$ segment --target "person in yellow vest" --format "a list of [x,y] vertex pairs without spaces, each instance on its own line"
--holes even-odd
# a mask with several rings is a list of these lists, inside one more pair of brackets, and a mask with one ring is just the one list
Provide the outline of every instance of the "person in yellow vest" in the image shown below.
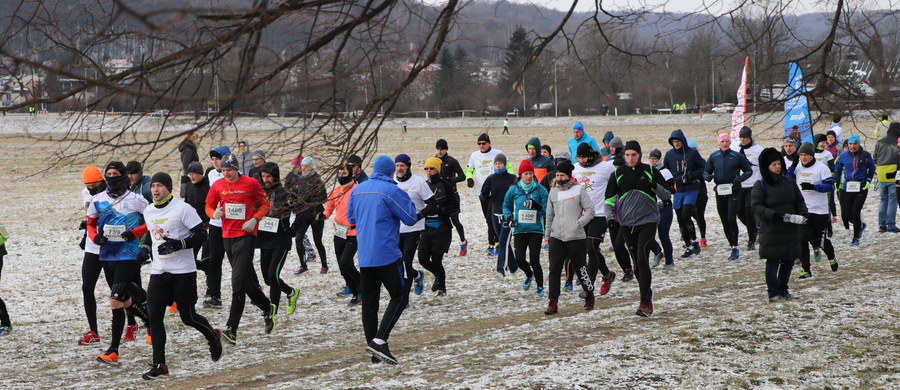
[[873,135],[876,139],[880,137],[883,131],[886,134],[890,124],[889,118],[886,114],[881,116],[881,120],[876,126]]

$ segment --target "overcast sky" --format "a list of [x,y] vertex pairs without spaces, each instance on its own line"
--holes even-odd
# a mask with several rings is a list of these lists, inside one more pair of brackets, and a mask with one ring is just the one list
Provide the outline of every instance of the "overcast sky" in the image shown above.
[[[603,0],[604,9],[610,10],[623,9],[653,9],[657,11],[680,12],[687,12],[700,11],[709,6],[712,14],[719,14],[728,8],[740,3],[736,0],[607,0]],[[790,3],[789,7],[793,9],[795,13],[802,13],[827,11],[832,12],[836,0],[784,0]],[[900,9],[900,0],[849,0],[854,6],[858,5],[870,9]],[[572,0],[511,0],[524,3],[528,2],[562,10],[568,10],[572,5]],[[595,1],[580,0],[576,10],[583,11],[593,10]]]

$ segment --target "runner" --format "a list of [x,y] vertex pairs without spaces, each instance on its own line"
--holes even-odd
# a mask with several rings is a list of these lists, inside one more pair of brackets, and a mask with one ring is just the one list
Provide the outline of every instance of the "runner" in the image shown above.
[[545,315],[553,315],[558,313],[558,301],[560,293],[560,279],[564,262],[569,258],[582,281],[585,294],[584,310],[593,310],[595,301],[594,290],[594,281],[585,262],[587,245],[586,240],[586,227],[594,217],[594,203],[585,188],[571,181],[574,167],[570,162],[561,162],[557,167],[555,183],[548,195],[544,240],[549,242],[549,303],[544,311]]
[[[403,262],[406,268],[406,275],[414,279],[407,280],[407,287],[414,286],[415,295],[421,295],[424,290],[424,272],[413,267],[413,260],[419,247],[419,258],[424,255],[419,245],[423,232],[426,228],[424,219],[420,219],[413,226],[401,224],[399,228],[399,245]],[[417,213],[421,213],[426,207],[426,201],[432,198],[432,191],[427,181],[419,176],[413,175],[411,171],[411,159],[405,154],[396,155],[394,179],[400,189],[404,191],[415,205]]]
[[832,130],[826,131],[826,141],[827,145],[825,149],[831,153],[832,157],[836,159],[838,155],[841,151],[842,146],[841,145],[837,138],[836,132]]
[[[479,149],[471,154],[467,165],[466,172],[467,186],[475,189],[476,194],[482,194],[484,182],[494,171],[494,162],[497,155],[502,154],[502,151],[498,149],[492,149],[490,138],[486,133],[482,133],[478,138],[478,142]],[[492,221],[493,219],[490,205],[485,197],[479,198],[483,215],[487,224],[488,240],[488,244],[487,255],[498,255],[498,242],[497,231]],[[511,174],[513,168],[508,165],[505,169]]]
[[225,251],[232,268],[232,295],[231,308],[223,337],[231,344],[236,344],[237,332],[247,297],[263,312],[266,334],[270,334],[277,324],[276,306],[270,302],[260,288],[253,264],[253,257],[257,232],[257,223],[267,214],[269,207],[265,193],[257,181],[238,172],[239,164],[236,156],[229,154],[223,156],[220,165],[224,180],[218,180],[211,186],[206,202],[206,214],[214,219],[222,219],[222,234]]
[[246,140],[241,140],[237,142],[238,150],[235,155],[237,158],[239,163],[239,167],[238,171],[244,175],[248,175],[251,168],[252,167],[250,145]]
[[[577,157],[577,162],[570,176],[587,191],[593,203],[592,209],[595,213],[584,228],[585,232],[586,253],[588,258],[587,268],[591,276],[595,280],[598,268],[602,276],[603,283],[600,288],[599,295],[606,295],[617,274],[609,269],[600,248],[606,230],[608,226],[605,210],[602,206],[605,198],[606,187],[615,168],[613,161],[600,161],[598,152],[592,149],[587,142],[578,146]],[[610,227],[610,243],[614,242],[618,232],[617,227]],[[625,273],[631,272],[630,259],[623,267]],[[627,257],[627,250],[621,250]],[[584,278],[582,282],[584,287]]]
[[729,134],[724,132],[719,134],[717,138],[719,150],[711,154],[705,165],[704,178],[707,182],[713,181],[715,185],[714,189],[717,211],[723,226],[724,233],[731,248],[731,253],[728,259],[733,261],[739,259],[737,215],[739,208],[737,201],[738,190],[742,182],[750,178],[753,172],[748,160],[739,153],[731,149],[731,140]]
[[[459,205],[455,203],[457,197],[453,195],[452,185],[440,176],[441,160],[434,156],[426,160],[424,170],[428,176],[427,183],[432,195],[426,201],[426,207],[419,212],[419,216],[424,218],[424,230],[421,235],[418,251],[419,262],[423,267],[434,275],[435,281],[432,286],[431,290],[441,296],[446,295],[446,272],[442,262],[444,255],[449,249],[452,238],[452,230],[448,211],[459,209]],[[419,270],[416,277],[416,284],[422,284],[423,274]]]
[[749,127],[745,126],[740,129],[739,134],[740,142],[737,146],[733,145],[732,148],[737,151],[747,159],[751,166],[752,172],[750,179],[741,182],[741,187],[737,195],[738,211],[738,218],[746,228],[748,236],[748,243],[747,250],[750,251],[757,249],[755,245],[758,233],[757,224],[754,213],[750,205],[750,195],[753,185],[761,178],[759,159],[760,154],[763,148],[755,143],[752,137],[752,131]]
[[[349,169],[354,182],[357,184],[359,184],[367,180],[368,176],[362,168],[362,160],[358,155],[353,155],[348,158],[346,164]],[[299,161],[303,159],[301,157],[295,165],[299,165]]]
[[[443,139],[439,139],[436,143],[436,157],[442,160],[442,168],[440,171],[442,177],[453,186],[454,193],[457,198],[454,202],[461,204],[456,185],[461,182],[466,181],[466,175],[459,163],[458,160],[448,154],[448,146],[447,141]],[[459,256],[467,256],[468,243],[465,236],[464,228],[459,219],[460,210],[455,210],[450,213],[451,220],[458,234],[460,242],[460,247]]]
[[497,255],[496,272],[502,277],[506,277],[506,269],[514,274],[518,267],[509,242],[509,228],[503,217],[502,205],[506,193],[517,177],[507,171],[508,162],[505,155],[497,154],[494,158],[494,173],[487,177],[481,188],[480,198],[483,203],[488,205],[493,229],[498,233],[500,242],[495,253]]
[[[180,182],[180,194],[182,198],[184,198],[188,183],[190,183],[188,175],[188,168],[191,163],[200,161],[197,151],[199,144],[199,136],[195,133],[189,133],[184,138],[180,144],[179,142],[178,149],[183,173]],[[205,213],[201,212],[201,218]]]
[[[512,229],[515,253],[519,268],[525,273],[526,278],[522,285],[522,290],[529,290],[533,281],[537,282],[535,297],[545,297],[543,272],[540,262],[540,252],[544,231],[544,225],[548,192],[537,182],[534,168],[527,159],[520,163],[518,180],[511,186],[504,197],[503,206],[503,212],[505,221]],[[529,253],[529,260],[526,261],[526,249]]]
[[[210,220],[205,211],[205,201],[210,187],[208,178],[203,175],[203,168],[200,162],[195,161],[190,163],[186,171],[189,181],[188,185],[182,193],[186,203],[193,207],[203,222],[205,227],[209,230],[209,224]],[[209,237],[202,245],[193,247],[194,256],[198,261],[197,267],[205,272],[208,268],[208,249]],[[197,257],[202,251],[202,257]]]
[[148,231],[141,214],[148,204],[144,198],[128,190],[129,182],[124,163],[112,161],[104,169],[106,186],[106,190],[93,196],[86,213],[88,238],[99,247],[99,257],[107,282],[111,287],[110,306],[112,310],[112,334],[110,346],[105,353],[96,356],[96,361],[112,365],[119,365],[118,350],[125,326],[126,310],[145,321],[149,318],[143,304],[146,297],[146,291],[133,281],[139,280],[140,271],[139,252],[139,241],[135,239],[142,236]]
[[649,253],[656,234],[659,215],[658,199],[669,199],[672,195],[664,188],[665,180],[657,169],[641,162],[641,145],[632,139],[625,144],[623,154],[625,164],[618,167],[607,185],[605,202],[606,214],[621,227],[621,235],[634,260],[640,293],[640,304],[635,314],[648,317],[653,313],[651,281],[652,277],[649,262]]
[[[831,153],[826,149],[827,145],[827,139],[826,135],[821,133],[814,136],[814,142],[816,146],[816,152],[815,157],[816,161],[827,165],[830,171],[833,172],[835,160]],[[828,205],[831,218],[830,222],[833,223],[837,222],[837,212],[835,200],[835,191],[828,192]],[[830,223],[828,226],[828,236],[831,237],[832,233],[832,227]]]
[[830,125],[829,132],[833,132],[837,143],[841,143],[843,142],[842,115],[835,115],[833,118],[833,123]]
[[900,232],[896,224],[897,204],[896,180],[898,165],[900,161],[900,149],[897,145],[897,140],[900,135],[900,123],[894,121],[886,132],[886,136],[878,140],[874,148],[873,158],[875,162],[880,198],[878,217],[879,232]]
[[[673,218],[673,211],[671,198],[664,200],[660,199],[658,203],[660,214],[660,220],[657,226],[657,232],[659,239],[659,244],[655,240],[652,250],[656,255],[651,266],[656,268],[661,260],[665,258],[663,269],[673,269],[675,266],[673,252],[673,246],[669,235]],[[649,160],[650,164],[659,171],[665,181],[664,187],[671,193],[674,193],[674,180],[671,172],[664,168],[661,159],[662,155],[660,150],[654,148],[649,155]]]
[[555,170],[555,159],[553,155],[552,154],[552,147],[546,144],[542,144],[540,152],[541,155],[550,158],[553,162],[554,160],[554,172]]
[[[411,225],[417,221],[415,207],[408,195],[400,189],[390,177],[396,168],[392,158],[385,156],[380,156],[374,160],[372,178],[358,185],[350,197],[347,209],[348,222],[357,226],[357,237],[359,245],[360,287],[362,302],[362,322],[367,345],[366,351],[371,355],[373,364],[382,361],[392,364],[397,364],[397,360],[391,353],[388,346],[388,339],[391,331],[408,304],[409,294],[405,284],[407,279],[399,248],[399,223]],[[385,311],[380,326],[377,318],[382,284],[390,295],[390,301]]]
[[800,187],[808,212],[807,217],[808,221],[803,227],[803,240],[801,246],[801,260],[802,271],[798,279],[804,279],[812,277],[810,260],[809,245],[813,246],[816,263],[822,260],[821,250],[824,250],[831,266],[832,271],[837,271],[838,267],[833,246],[828,236],[829,218],[828,203],[826,194],[834,191],[832,172],[824,163],[815,160],[815,150],[812,144],[804,143],[799,149],[799,157],[800,163],[793,172],[793,177]]
[[[318,256],[316,250],[317,250],[310,241],[308,235],[302,235],[302,245],[307,263],[312,262],[316,262]],[[301,162],[304,158],[301,154],[291,159],[291,173],[297,172],[301,172]],[[306,272],[308,269],[298,265],[294,272],[295,275],[299,275]],[[360,179],[364,180],[366,178],[365,173],[360,170],[362,169],[357,169],[360,173]],[[297,247],[299,257],[300,256],[299,252],[301,248]]]
[[799,188],[792,179],[784,176],[782,155],[774,148],[766,148],[759,155],[759,164],[761,168],[761,179],[752,187],[751,204],[759,224],[760,242],[759,252],[760,258],[766,259],[765,271],[769,302],[794,299],[787,289],[794,260],[801,257],[801,228],[797,223],[805,223],[806,206]]
[[324,203],[327,199],[327,194],[325,186],[318,173],[314,171],[314,161],[312,157],[306,156],[301,159],[299,169],[292,170],[284,181],[284,187],[290,196],[288,204],[295,216],[292,228],[296,235],[295,241],[300,261],[300,267],[294,274],[301,274],[307,271],[307,263],[303,246],[303,240],[308,230],[312,230],[313,238],[321,264],[320,274],[326,274],[328,270],[325,248],[322,240],[324,225]]
[[580,144],[585,143],[593,150],[599,150],[600,148],[593,137],[589,136],[584,129],[582,122],[575,122],[572,128],[573,136],[568,139],[568,144],[569,152],[572,157],[572,165],[576,164],[577,151]]
[[[615,168],[624,165],[623,151],[624,145],[624,141],[619,137],[613,137],[608,143],[609,156],[604,162],[609,162],[605,166],[608,171],[603,172],[600,180],[604,181],[602,188],[602,192],[598,192],[595,196],[591,197],[597,201],[595,204],[595,212],[600,212],[606,214],[602,203],[605,199],[605,185]],[[634,279],[634,274],[629,253],[619,232],[619,225],[614,223],[610,224],[604,218],[604,230],[609,229],[610,235],[609,250],[613,251],[617,262],[623,270],[622,282],[628,282]],[[603,242],[603,233],[601,230],[597,250],[599,254],[599,244]],[[576,165],[576,177],[578,176],[577,172],[579,165]],[[601,296],[606,289],[601,288]],[[589,258],[592,250],[588,248]]]
[[288,206],[289,196],[280,181],[280,170],[277,164],[268,161],[259,167],[259,173],[262,180],[270,208],[266,216],[260,221],[257,239],[260,250],[260,266],[264,281],[270,288],[269,295],[270,301],[276,308],[276,314],[280,305],[280,297],[283,292],[288,299],[285,314],[290,315],[295,312],[300,289],[290,287],[280,276],[292,244],[293,232],[290,227],[291,210]]
[[692,219],[693,213],[699,193],[700,180],[705,166],[705,162],[699,153],[686,145],[686,139],[682,130],[674,130],[669,138],[668,142],[673,148],[666,153],[664,161],[664,168],[668,169],[674,176],[676,193],[674,195],[673,207],[675,211],[681,233],[682,238],[687,248],[681,258],[686,258],[700,253],[701,249],[696,236],[695,228]]
[[[211,218],[209,222],[208,237],[207,245],[209,254],[205,266],[207,290],[205,294],[204,307],[211,308],[222,308],[221,291],[222,270],[225,253],[224,241],[222,233],[222,220],[219,218]],[[210,187],[224,177],[221,168],[221,160],[225,155],[230,154],[230,149],[226,146],[220,146],[209,151],[211,165],[208,169],[206,175]],[[204,214],[211,217],[206,211],[205,203],[206,199],[204,198]]]
[[337,179],[339,185],[332,190],[325,205],[324,217],[327,219],[334,215],[334,243],[335,253],[341,275],[344,279],[345,285],[342,291],[336,295],[340,296],[352,296],[347,306],[355,306],[360,303],[359,296],[360,274],[354,263],[354,258],[357,252],[356,227],[347,220],[347,205],[352,192],[356,185],[349,173],[349,169],[345,166],[339,170]]
[[798,141],[792,137],[783,137],[781,153],[783,157],[785,170],[786,174],[791,175],[796,167],[799,163],[799,155],[797,150],[799,146]]
[[166,173],[161,172],[153,175],[151,179],[151,191],[154,202],[145,208],[144,213],[152,247],[153,259],[147,293],[147,310],[149,314],[150,328],[153,343],[153,359],[150,370],[142,375],[143,379],[150,380],[169,375],[165,354],[167,338],[164,321],[166,306],[174,301],[180,309],[179,313],[183,323],[198,330],[207,340],[212,360],[217,362],[222,354],[222,330],[212,328],[207,319],[195,311],[194,307],[197,301],[197,272],[192,248],[201,246],[206,239],[207,233],[202,220],[193,207],[182,201],[172,197],[172,178]]
[[[705,184],[701,181],[698,186],[699,191],[696,206],[692,218],[696,221],[698,229],[700,233],[700,248],[707,248],[706,231],[706,222],[705,218],[706,208],[709,200],[708,195],[708,190]],[[688,147],[700,152],[696,140],[687,140]]]
[[[539,183],[549,192],[552,186],[556,179],[555,176],[555,167],[554,170],[548,173]],[[569,161],[571,164],[571,157],[568,151],[562,151],[555,156],[555,165],[559,165],[563,161]]]
[[614,132],[610,131],[606,131],[608,132],[605,132],[603,138],[602,137],[602,142],[604,145],[604,147],[609,148],[609,144],[613,138],[615,138]]
[[862,235],[868,224],[862,223],[862,209],[875,174],[874,161],[869,153],[862,148],[859,136],[855,134],[848,137],[848,150],[841,153],[835,162],[834,177],[835,181],[839,181],[843,177],[839,195],[843,199],[841,213],[853,226],[853,237],[850,246],[859,246]]
[[141,163],[137,161],[129,161],[126,166],[127,175],[130,181],[129,190],[142,196],[146,199],[148,203],[152,201],[152,197],[150,193],[150,177],[146,175],[143,175],[143,168]]
[[541,181],[548,173],[555,170],[555,161],[550,157],[545,156],[541,154],[543,147],[538,137],[532,137],[525,146],[528,156],[527,160],[529,160],[534,167],[534,174],[537,181]]
[[261,168],[264,163],[266,163],[266,156],[265,151],[261,150],[257,150],[251,153],[250,159],[252,166],[247,174],[249,176],[259,181],[262,186],[264,187],[260,174]]

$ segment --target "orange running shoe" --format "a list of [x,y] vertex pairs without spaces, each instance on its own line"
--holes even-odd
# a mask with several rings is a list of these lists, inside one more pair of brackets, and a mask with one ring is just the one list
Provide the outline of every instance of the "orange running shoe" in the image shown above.
[[117,352],[111,352],[107,352],[96,356],[96,360],[99,362],[110,365],[117,366],[119,365],[119,356]]
[[168,313],[172,314],[173,313],[178,313],[178,310],[177,303],[173,302],[171,306],[168,309]]
[[146,344],[152,346],[152,337],[148,330],[148,332],[145,337]]

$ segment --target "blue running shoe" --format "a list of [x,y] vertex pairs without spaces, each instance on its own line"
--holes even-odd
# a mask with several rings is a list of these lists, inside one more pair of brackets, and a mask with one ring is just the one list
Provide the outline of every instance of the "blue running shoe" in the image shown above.
[[573,291],[573,284],[571,283],[567,283],[563,286],[563,290],[570,292]]
[[737,247],[733,247],[731,250],[731,254],[730,255],[729,260],[735,261],[739,259],[740,255],[739,249]]
[[422,295],[424,290],[424,279],[425,273],[421,270],[417,270],[417,276],[414,280],[414,291],[415,295]]
[[583,291],[578,294],[578,297],[582,299],[586,299],[586,293]]
[[351,295],[351,291],[347,286],[343,286],[342,290],[341,290],[335,294],[338,296],[347,296]]
[[539,287],[541,286],[537,287],[535,294],[536,297],[545,297],[545,292],[544,287]]
[[525,281],[522,284],[522,289],[526,291],[529,290],[533,280],[533,277],[526,277]]
[[860,246],[860,244],[859,239],[853,239],[850,244],[852,246]]
[[581,286],[582,284],[582,283],[580,279],[576,279],[575,281],[575,285],[577,286]]

